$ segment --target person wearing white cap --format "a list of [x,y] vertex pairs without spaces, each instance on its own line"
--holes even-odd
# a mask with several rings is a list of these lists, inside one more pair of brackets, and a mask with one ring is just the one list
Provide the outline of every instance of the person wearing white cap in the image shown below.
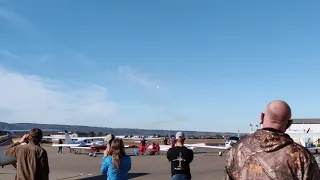
[[167,152],[167,158],[171,163],[171,179],[174,180],[191,180],[190,164],[193,160],[194,156],[193,151],[184,146],[185,136],[183,132],[177,132],[176,135],[176,143],[175,147],[170,148]]

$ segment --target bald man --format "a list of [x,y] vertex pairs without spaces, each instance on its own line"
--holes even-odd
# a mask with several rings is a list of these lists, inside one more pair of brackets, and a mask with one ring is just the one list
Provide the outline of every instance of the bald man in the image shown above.
[[268,179],[275,179],[279,180],[284,179],[315,180],[320,178],[320,171],[315,159],[308,149],[294,142],[285,132],[287,128],[289,128],[292,123],[291,116],[291,108],[285,101],[277,100],[268,104],[263,114],[261,112],[261,124],[263,124],[263,128],[258,130],[254,133],[247,136],[231,148],[227,156],[225,170],[225,180],[256,179],[262,180]]

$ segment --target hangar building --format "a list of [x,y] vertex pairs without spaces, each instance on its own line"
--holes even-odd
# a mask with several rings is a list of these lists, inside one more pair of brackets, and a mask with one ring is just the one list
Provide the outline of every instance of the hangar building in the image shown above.
[[293,120],[293,124],[291,126],[288,130],[289,131],[304,131],[306,132],[310,127],[310,131],[308,132],[320,132],[320,118],[312,118],[308,119],[291,119]]

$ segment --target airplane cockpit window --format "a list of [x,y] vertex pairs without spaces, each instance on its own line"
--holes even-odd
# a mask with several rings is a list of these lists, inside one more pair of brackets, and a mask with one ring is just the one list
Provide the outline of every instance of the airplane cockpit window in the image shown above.
[[239,141],[239,138],[235,136],[233,137],[229,137],[228,140],[232,140]]
[[8,133],[3,131],[0,131],[0,136],[4,136],[9,134]]
[[90,143],[94,141],[90,139],[89,139],[84,140],[85,143]]

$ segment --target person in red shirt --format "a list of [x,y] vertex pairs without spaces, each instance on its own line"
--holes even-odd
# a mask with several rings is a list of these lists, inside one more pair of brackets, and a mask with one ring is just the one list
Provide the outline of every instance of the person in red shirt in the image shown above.
[[158,142],[156,145],[157,154],[160,154],[160,146]]
[[153,143],[152,148],[150,151],[150,155],[154,155],[159,153],[160,148],[159,144]]
[[140,154],[144,154],[146,151],[146,141],[144,137],[142,137],[141,142],[141,146],[139,148],[139,152]]

